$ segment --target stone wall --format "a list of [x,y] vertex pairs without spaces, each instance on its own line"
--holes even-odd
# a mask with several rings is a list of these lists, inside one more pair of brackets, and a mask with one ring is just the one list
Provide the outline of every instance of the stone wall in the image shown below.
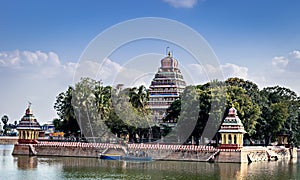
[[94,148],[82,147],[63,147],[59,146],[55,147],[42,146],[44,147],[39,146],[35,146],[35,149],[37,153],[36,155],[41,156],[59,156],[78,157],[97,157],[98,153],[99,153],[99,149]]
[[3,136],[1,137],[0,138],[0,144],[6,145],[7,144],[17,144],[18,140],[18,137],[9,137]]
[[27,145],[23,145],[15,144],[14,146],[13,153],[11,154],[16,155],[30,155],[29,148],[31,148]]
[[297,158],[297,148],[290,149],[279,147],[246,147],[237,150],[223,149],[215,149],[211,147],[202,146],[168,145],[134,144],[126,147],[118,144],[93,143],[61,142],[41,142],[38,144],[16,144],[13,151],[13,155],[26,155],[49,156],[90,157],[98,157],[100,153],[116,154],[123,155],[128,153],[134,156],[138,156],[142,154],[152,157],[153,160],[168,160],[191,161],[200,161],[205,162],[209,161],[222,162],[240,163],[284,159],[289,159],[293,154],[293,158]]
[[79,143],[76,144],[72,143],[49,143],[45,144],[30,144],[32,145],[26,144],[15,144],[14,149],[12,154],[15,155],[26,155],[47,156],[56,156],[77,157],[98,157],[99,153],[105,150],[105,148],[95,147],[91,146],[90,147],[88,143],[80,143],[85,145],[83,146],[78,146]]
[[215,162],[221,162],[238,163],[243,163],[248,162],[247,156],[244,151],[239,150],[237,151],[233,150],[235,151],[225,150],[227,151],[223,150],[225,151],[220,151],[219,155],[217,156],[216,157]]

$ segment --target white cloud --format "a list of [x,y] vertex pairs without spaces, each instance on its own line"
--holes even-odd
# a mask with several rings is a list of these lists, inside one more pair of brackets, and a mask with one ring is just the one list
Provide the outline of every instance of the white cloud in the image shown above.
[[105,80],[109,78],[114,74],[116,74],[122,70],[122,66],[117,63],[110,60],[111,59],[106,58],[103,63],[98,73],[98,76]]
[[2,85],[0,97],[2,102],[0,105],[0,115],[6,114],[11,118],[10,122],[17,121],[22,117],[27,106],[27,101],[31,101],[33,104],[33,109],[36,116],[42,123],[56,117],[56,113],[53,107],[54,105],[55,99],[58,94],[66,89],[72,83],[74,71],[76,67],[76,63],[69,62],[64,64],[62,64],[57,54],[53,52],[31,51],[25,51],[15,50],[13,51],[6,51],[0,52],[0,81]]
[[248,68],[246,67],[239,66],[235,64],[226,63],[225,65],[220,65],[220,67],[215,67],[211,65],[207,64],[203,65],[197,64],[191,64],[187,66],[189,71],[189,73],[193,80],[195,84],[200,84],[215,79],[214,77],[220,77],[220,72],[224,77],[224,79],[220,79],[218,80],[223,80],[232,77],[247,78],[248,76]]
[[19,67],[20,63],[19,51],[17,50],[10,52],[0,52],[0,67]]
[[192,8],[197,4],[198,0],[162,0],[165,2],[176,8]]
[[222,70],[225,77],[226,78],[233,77],[237,77],[246,79],[248,76],[248,68],[246,67],[239,66],[235,64],[227,63],[225,65],[221,65]]
[[24,114],[28,101],[32,102],[32,107],[35,115],[41,123],[52,119],[57,116],[53,107],[58,94],[65,91],[69,85],[74,85],[74,74],[86,77],[90,74],[90,77],[98,80],[102,79],[107,84],[111,82],[116,74],[121,71],[122,67],[109,59],[105,59],[102,64],[92,61],[85,61],[81,63],[68,62],[62,63],[57,54],[53,52],[31,51],[24,51],[16,50],[12,51],[0,52],[0,82],[2,86],[0,96],[1,101],[0,108],[0,115],[8,114],[11,123],[16,120],[19,121]]
[[296,50],[293,51],[288,54],[292,57],[290,58],[299,59],[300,59],[300,51]]
[[299,81],[300,71],[299,72],[300,66],[300,51],[296,50],[295,50],[285,55],[287,56],[277,56],[273,58],[269,64],[269,66],[267,66],[257,74],[250,76],[261,86],[259,87],[273,86],[277,85],[282,86],[289,88],[294,91],[299,95],[300,91],[300,85]]
[[[90,77],[98,80],[102,79],[105,85],[113,85],[120,83],[137,86],[142,83],[147,87],[157,70],[157,64],[150,62],[146,65],[145,59],[142,64],[140,59],[121,65],[109,59],[105,59],[102,64],[96,61],[84,61],[80,63],[68,62],[61,63],[58,55],[54,52],[30,51],[24,51],[17,50],[6,52],[0,52],[0,81],[2,86],[0,97],[2,102],[0,105],[0,115],[7,114],[10,118],[10,122],[18,120],[23,116],[27,105],[27,101],[32,101],[34,113],[40,122],[45,122],[57,116],[53,106],[58,94],[66,90],[68,86],[74,84],[74,72],[78,78],[79,76]],[[294,51],[285,56],[274,57],[266,69],[255,74],[246,67],[241,66],[229,63],[223,64],[218,67],[208,65],[192,64],[186,65],[180,69],[185,72],[184,76],[185,80],[190,80],[191,84],[203,84],[215,78],[220,72],[224,74],[224,79],[231,77],[239,77],[245,79],[249,79],[258,84],[261,88],[265,86],[279,85],[287,87],[299,93],[300,89],[299,77],[300,61],[300,51]]]
[[282,72],[287,72],[285,73],[293,72],[297,73],[299,72],[300,64],[300,51],[296,50],[295,50],[291,52],[286,56],[279,56],[275,57],[272,59],[272,63],[273,67],[275,67],[277,71]]
[[31,66],[42,66],[46,65],[51,66],[59,66],[60,64],[59,58],[58,55],[53,52],[45,53],[46,52],[37,51],[33,52],[29,51],[22,51],[16,50],[14,51],[0,52],[0,67],[17,68],[25,68]]
[[122,69],[122,67],[117,63],[107,58],[101,62],[89,60],[80,61],[76,66],[76,68],[74,63],[73,67],[75,67],[74,72],[75,74],[74,80],[75,82],[79,81],[81,77],[89,77],[93,79],[102,80],[104,84],[110,84],[113,82],[115,75],[119,73]]
[[289,61],[288,59],[282,56],[277,56],[279,57],[274,57],[272,60],[272,65],[279,68],[283,68],[286,67]]

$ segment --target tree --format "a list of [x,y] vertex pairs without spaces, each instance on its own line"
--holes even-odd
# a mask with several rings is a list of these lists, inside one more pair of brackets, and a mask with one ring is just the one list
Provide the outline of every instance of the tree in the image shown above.
[[169,107],[168,107],[166,115],[163,119],[164,122],[177,122],[181,111],[181,101],[182,100],[178,99],[174,101],[173,101]]
[[229,86],[236,86],[241,88],[245,90],[245,92],[251,99],[253,103],[255,103],[259,104],[261,99],[260,91],[257,85],[254,83],[250,81],[245,81],[244,79],[236,78],[229,78],[224,82]]
[[55,130],[57,130],[61,131],[62,129],[62,123],[61,119],[56,118],[54,119],[53,119],[52,123],[53,123]]
[[[243,88],[236,86],[227,86],[227,108],[226,112],[228,112],[228,110],[232,105],[237,109],[238,115],[242,122],[244,126],[247,133],[251,136],[256,133],[256,124],[258,119],[259,119],[261,112],[259,105],[253,102],[249,96]],[[226,113],[225,116],[227,115]]]
[[[299,121],[299,99],[296,93],[287,88],[282,87],[278,86],[268,87],[264,88],[261,92],[261,96],[263,97],[262,106],[262,115],[260,119],[257,127],[261,130],[260,132],[265,140],[266,145],[268,145],[272,139],[275,140],[275,137],[280,134],[288,134],[289,138],[288,140],[291,145],[297,145],[300,139],[298,138],[300,137],[299,132],[300,128]],[[278,122],[274,123],[274,117]]]
[[80,128],[79,128],[75,115],[74,109],[72,105],[72,101],[73,93],[74,89],[71,87],[69,87],[66,92],[63,92],[59,94],[56,98],[56,102],[55,103],[54,108],[57,112],[58,115],[62,121],[61,130],[67,133],[69,132],[73,133],[77,133]]
[[124,122],[126,126],[127,132],[129,133],[129,137],[130,141],[137,142],[136,135],[138,133],[140,143],[143,137],[147,136],[150,140],[152,133],[152,127],[154,124],[151,119],[150,114],[150,109],[148,105],[149,95],[148,90],[142,85],[137,88],[135,87],[131,88],[127,88],[123,90],[114,98],[115,104],[114,108],[116,112]]
[[105,123],[108,119],[110,114],[111,108],[111,86],[103,86],[102,81],[96,81],[92,79],[88,78],[82,78],[79,82],[75,84],[75,89],[74,87],[73,95],[72,104],[74,108],[78,123],[81,129],[81,131],[85,136],[87,138],[95,142],[98,141],[105,141],[114,136],[109,130]]
[[8,116],[6,115],[4,115],[1,119],[4,125],[6,125],[9,120]]
[[112,103],[111,102],[111,95],[112,87],[110,86],[103,86],[102,82],[98,81],[100,82],[95,82],[95,88],[94,92],[96,104],[97,109],[101,119],[107,119],[110,113]]
[[288,117],[288,109],[285,103],[279,102],[277,103],[273,103],[268,107],[263,108],[263,113],[262,117],[264,120],[264,125],[262,126],[265,139],[265,145],[269,145],[273,137],[279,133],[282,128]]
[[7,133],[7,124],[9,120],[8,116],[6,115],[4,115],[1,119],[4,125],[3,124],[4,134],[5,136]]
[[181,110],[178,106],[179,102],[174,101],[168,110],[166,118],[178,118],[178,126],[184,127],[194,122],[191,117],[197,116],[197,120],[195,124],[195,128],[192,130],[191,134],[196,140],[202,136],[210,139],[214,137],[218,139],[216,135],[219,127],[222,121],[227,114],[228,110],[233,104],[237,110],[247,132],[251,135],[255,133],[255,126],[261,112],[259,106],[253,102],[247,93],[246,90],[240,87],[233,83],[232,84],[226,83],[219,81],[214,81],[209,83],[202,85],[187,87],[181,96],[186,99],[186,101],[180,100],[181,104]]

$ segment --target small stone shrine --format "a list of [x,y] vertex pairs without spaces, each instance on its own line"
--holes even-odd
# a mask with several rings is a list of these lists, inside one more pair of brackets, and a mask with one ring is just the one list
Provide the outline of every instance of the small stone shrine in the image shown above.
[[243,136],[246,132],[244,129],[244,127],[241,121],[237,115],[237,110],[233,107],[229,109],[229,112],[227,116],[224,120],[219,131],[219,132],[221,135],[221,143],[220,148],[223,149],[241,149],[243,146]]
[[25,114],[19,122],[18,127],[17,125],[18,134],[19,140],[18,138],[18,143],[21,144],[31,144],[36,143],[39,136],[39,131],[40,133],[41,129],[40,125],[37,120],[34,116],[31,109],[31,103],[29,103],[28,107],[26,110]]

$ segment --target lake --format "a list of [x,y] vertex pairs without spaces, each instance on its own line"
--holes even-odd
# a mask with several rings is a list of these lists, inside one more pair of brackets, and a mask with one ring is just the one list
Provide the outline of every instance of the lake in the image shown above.
[[50,180],[63,179],[102,179],[106,180],[115,179],[171,179],[182,179],[186,180],[191,179],[273,179],[300,179],[300,165],[296,159],[292,161],[288,160],[283,160],[268,162],[256,162],[248,164],[244,163],[240,164],[236,163],[217,163],[195,162],[165,161],[138,162],[111,161],[94,158],[53,157],[45,157],[11,156],[13,145],[0,145],[0,180],[10,180],[14,179],[19,180],[33,180],[37,179],[41,180],[52,179]]

